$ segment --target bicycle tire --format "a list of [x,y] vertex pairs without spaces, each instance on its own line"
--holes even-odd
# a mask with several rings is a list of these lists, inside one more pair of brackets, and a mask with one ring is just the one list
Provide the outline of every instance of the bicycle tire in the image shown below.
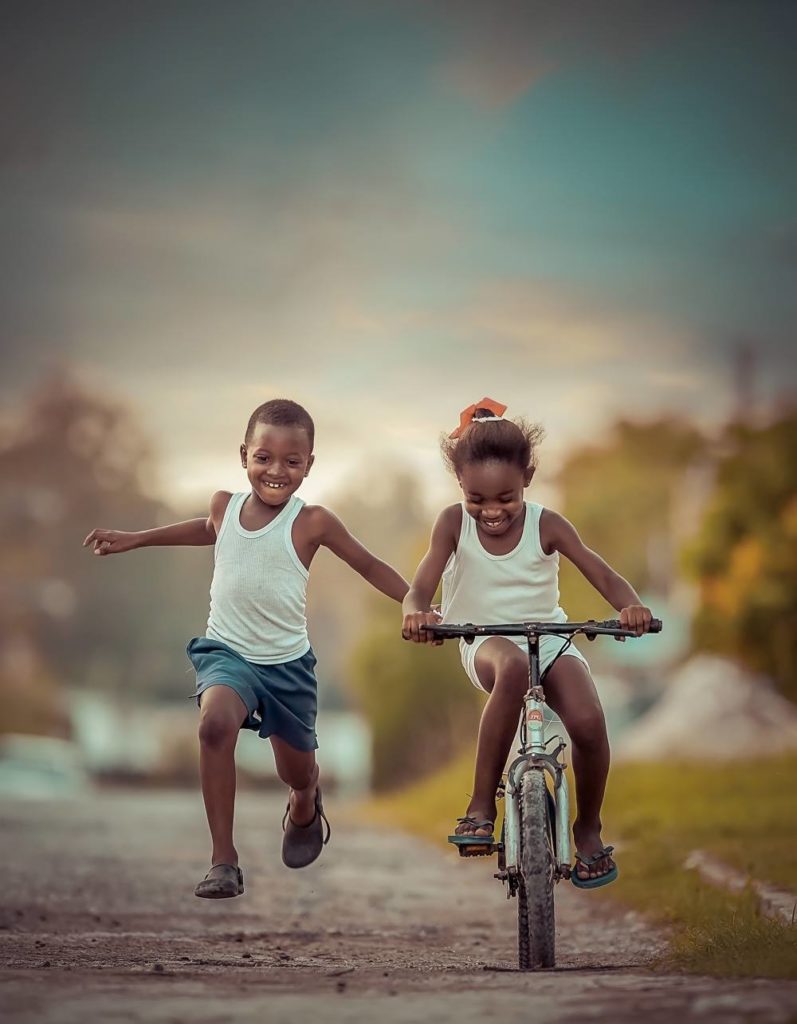
[[521,777],[519,799],[521,849],[520,854],[520,874],[518,888],[518,963],[521,970],[553,967],[555,963],[555,935],[553,825],[550,812],[550,799],[543,770],[529,769]]

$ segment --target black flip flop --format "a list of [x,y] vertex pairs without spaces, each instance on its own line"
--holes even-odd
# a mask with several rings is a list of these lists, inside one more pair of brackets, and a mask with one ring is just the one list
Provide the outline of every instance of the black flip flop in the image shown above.
[[[323,848],[328,842],[331,835],[331,828],[323,810],[320,787],[317,787],[315,798],[315,813],[311,822],[303,826],[295,824],[290,816],[290,800],[289,802],[282,823],[284,833],[282,845],[282,860],[286,866],[294,869],[305,867],[317,859]],[[326,825],[326,835],[324,836],[324,825]]]

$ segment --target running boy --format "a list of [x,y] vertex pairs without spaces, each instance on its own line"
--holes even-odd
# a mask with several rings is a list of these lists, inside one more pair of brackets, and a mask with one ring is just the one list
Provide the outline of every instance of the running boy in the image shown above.
[[301,868],[315,861],[331,834],[322,803],[316,759],[316,660],[309,643],[305,614],[306,585],[311,562],[320,545],[328,548],[380,591],[400,603],[409,585],[395,570],[365,549],[326,507],[306,505],[295,493],[313,465],[314,423],[307,411],[292,400],[271,400],[258,407],[250,418],[239,456],[251,489],[237,493],[218,491],[211,497],[209,516],[141,532],[94,529],[83,542],[101,556],[153,545],[215,545],[215,565],[210,592],[210,612],[205,636],[192,639],[186,648],[197,675],[196,695],[200,708],[199,728],[201,785],[212,841],[211,868],[194,893],[203,898],[235,897],[243,892],[243,877],[232,835],[235,788],[234,750],[240,728],[252,729],[271,741],[279,777],[291,788],[283,825],[282,861],[289,867]]
[[[418,642],[434,642],[422,627],[441,621],[430,605],[441,578],[443,621],[483,623],[522,621],[567,621],[559,602],[558,573],[559,554],[567,556],[604,598],[618,611],[625,628],[646,633],[652,616],[631,586],[581,540],[575,529],[562,515],[523,499],[536,467],[536,447],[543,435],[540,428],[502,418],[507,407],[486,398],[462,412],[459,427],[442,442],[443,456],[462,487],[464,501],[443,509],[433,527],[429,550],[422,560],[403,603],[403,638]],[[609,749],[603,712],[584,656],[571,646],[552,666],[545,687],[548,704],[561,718],[571,738],[578,813],[573,829],[577,851],[572,881],[581,888],[592,888],[612,882],[618,874],[610,846],[602,845],[600,812],[609,766]],[[529,675],[524,638],[477,637],[471,645],[459,642],[463,666],[472,683],[489,695],[483,711],[478,736],[473,793],[464,817],[458,819],[457,835],[492,836],[496,815],[495,793],[515,734]],[[543,672],[565,644],[556,636],[540,637],[540,667]]]

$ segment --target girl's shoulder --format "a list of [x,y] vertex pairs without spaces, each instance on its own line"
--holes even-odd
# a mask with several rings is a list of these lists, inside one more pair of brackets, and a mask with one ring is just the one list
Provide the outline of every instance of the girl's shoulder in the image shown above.
[[569,526],[568,521],[558,512],[540,505],[539,520],[539,531],[540,543],[545,554],[550,555],[559,549],[562,527]]
[[447,506],[439,512],[434,525],[436,529],[439,525],[445,528],[457,527],[457,531],[462,524],[462,515],[463,511],[461,503],[458,503]]
[[445,508],[439,513],[435,522],[432,533],[433,542],[444,546],[452,551],[456,549],[462,526],[463,511],[461,503],[456,503]]

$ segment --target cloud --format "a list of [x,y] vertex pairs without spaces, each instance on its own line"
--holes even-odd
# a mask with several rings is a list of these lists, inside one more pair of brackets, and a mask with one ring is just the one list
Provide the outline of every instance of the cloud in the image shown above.
[[450,43],[448,55],[442,60],[438,70],[441,83],[479,106],[491,110],[509,105],[549,74],[573,65],[598,61],[626,67],[674,33],[684,28],[699,12],[696,4],[678,0],[665,6],[641,0],[603,0],[599,3],[567,1],[552,3],[547,0],[498,0],[489,4],[480,0],[460,0],[422,5],[427,17],[444,26]]

